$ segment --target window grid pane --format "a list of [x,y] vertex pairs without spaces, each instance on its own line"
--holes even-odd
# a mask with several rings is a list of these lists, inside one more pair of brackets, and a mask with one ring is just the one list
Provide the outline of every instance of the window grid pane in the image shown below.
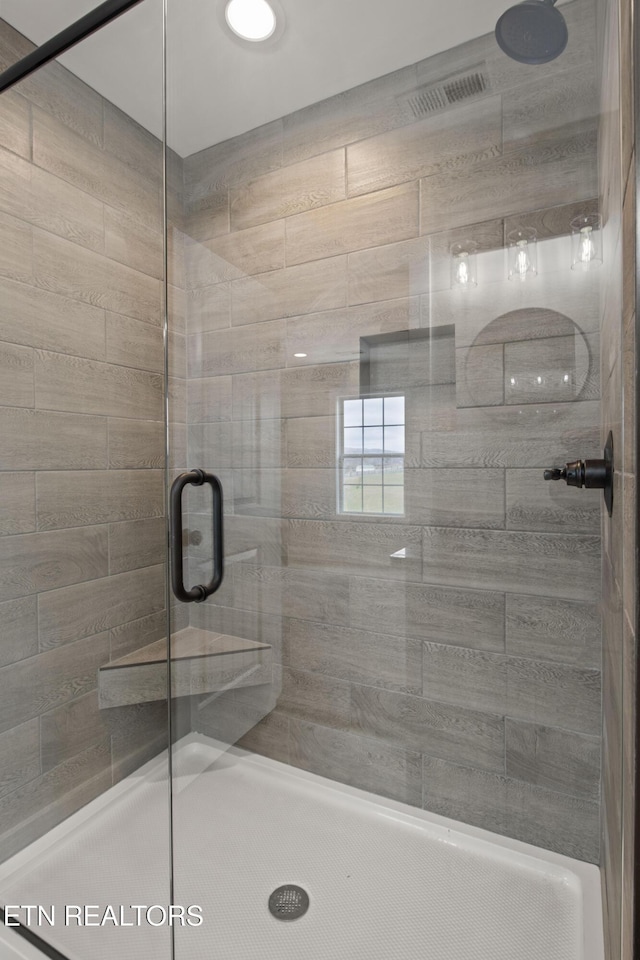
[[342,512],[355,514],[404,515],[404,494],[405,398],[401,396],[343,400],[342,413],[341,487],[340,494]]
[[383,423],[383,398],[376,398],[374,399],[368,399],[364,400],[364,417],[363,422],[365,426],[381,426]]
[[349,427],[344,429],[344,453],[347,455],[361,455],[363,450],[363,429],[358,427],[358,428]]
[[362,426],[363,422],[362,405],[362,400],[349,400],[344,402],[343,415],[344,426],[346,427],[355,426],[353,427]]

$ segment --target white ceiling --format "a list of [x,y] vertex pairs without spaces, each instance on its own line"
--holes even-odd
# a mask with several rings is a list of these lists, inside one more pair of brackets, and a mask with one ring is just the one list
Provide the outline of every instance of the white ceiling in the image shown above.
[[[498,17],[514,0],[278,0],[286,15],[286,30],[274,45],[242,44],[225,28],[223,18],[224,0],[168,0],[168,137],[170,145],[183,157],[362,83],[492,31]],[[66,54],[62,63],[157,136],[162,133],[162,0],[145,0],[140,4]],[[0,16],[38,45],[98,5],[98,0],[0,0]]]

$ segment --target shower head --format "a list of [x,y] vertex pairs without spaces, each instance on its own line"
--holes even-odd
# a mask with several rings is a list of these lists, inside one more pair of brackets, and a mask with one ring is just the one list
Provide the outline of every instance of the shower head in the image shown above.
[[495,35],[500,48],[511,58],[521,63],[530,64],[542,64],[557,58],[564,50],[568,41],[568,31],[564,17],[554,6],[556,0],[524,0],[503,13],[496,25]]

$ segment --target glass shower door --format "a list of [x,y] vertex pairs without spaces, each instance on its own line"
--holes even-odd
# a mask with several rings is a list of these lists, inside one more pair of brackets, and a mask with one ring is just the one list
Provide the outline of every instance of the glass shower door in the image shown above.
[[[350,924],[347,888],[315,872],[325,846],[338,836],[337,857],[350,847],[342,820],[327,827],[303,799],[334,782],[594,863],[599,856],[600,664],[600,492],[544,482],[543,471],[578,458],[601,457],[599,385],[600,275],[597,262],[572,269],[572,220],[597,215],[598,73],[594,3],[578,0],[562,7],[570,37],[566,54],[541,69],[514,63],[497,47],[488,18],[452,50],[426,48],[427,24],[378,19],[331,30],[341,79],[327,77],[322,35],[308,10],[261,46],[232,37],[222,17],[188,19],[180,5],[168,3],[168,140],[183,198],[172,228],[170,275],[175,363],[172,412],[176,474],[203,470],[220,478],[224,501],[224,580],[219,590],[203,602],[175,603],[172,628],[175,896],[203,906],[205,925],[175,934],[178,957],[213,948],[250,960],[270,949],[284,957],[304,927],[278,925],[268,913],[269,896],[283,885],[302,886],[317,900],[318,944]],[[208,583],[213,567],[213,506],[208,488],[190,483],[185,489],[182,538],[186,587]],[[363,939],[366,956],[402,956]],[[198,125],[189,124],[188,110],[198,101]],[[552,78],[572,94],[557,98]]]

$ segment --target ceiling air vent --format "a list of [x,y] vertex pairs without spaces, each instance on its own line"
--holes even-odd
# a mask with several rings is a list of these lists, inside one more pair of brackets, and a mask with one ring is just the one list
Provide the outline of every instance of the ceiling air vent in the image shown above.
[[488,92],[489,88],[489,82],[486,74],[480,67],[473,70],[419,89],[405,99],[416,118],[421,118],[428,114],[445,109],[449,106],[480,96]]
[[436,111],[445,108],[449,102],[442,87],[436,87],[434,88],[427,88],[418,92],[408,99],[409,104],[415,116],[420,117],[428,113]]
[[446,83],[444,86],[444,91],[450,103],[457,102],[483,93],[487,87],[487,81],[482,73],[473,73]]

